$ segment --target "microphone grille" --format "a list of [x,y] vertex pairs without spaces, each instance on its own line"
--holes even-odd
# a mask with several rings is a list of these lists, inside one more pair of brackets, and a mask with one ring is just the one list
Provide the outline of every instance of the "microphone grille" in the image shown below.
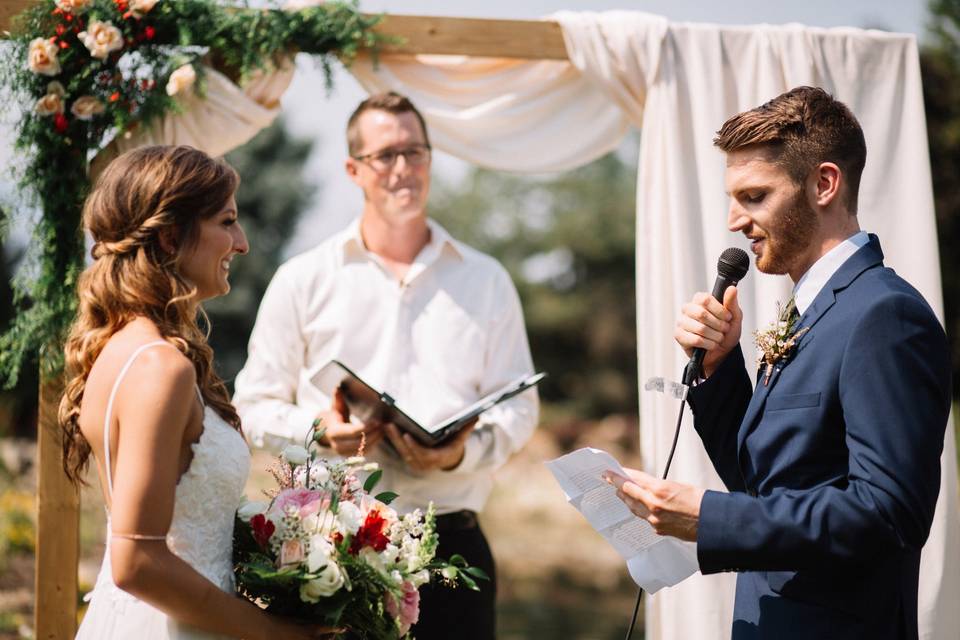
[[743,250],[734,246],[723,251],[718,261],[717,269],[719,274],[728,279],[739,282],[745,276],[749,269],[750,261],[748,254]]

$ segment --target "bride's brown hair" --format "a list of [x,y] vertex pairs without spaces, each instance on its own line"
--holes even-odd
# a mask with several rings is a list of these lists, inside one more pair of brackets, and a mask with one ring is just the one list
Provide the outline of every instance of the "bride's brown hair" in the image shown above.
[[[80,484],[91,450],[79,427],[80,406],[90,370],[110,337],[136,317],[145,317],[156,325],[162,336],[192,361],[203,400],[239,432],[240,420],[223,382],[214,371],[212,351],[197,318],[203,311],[196,298],[197,290],[177,272],[177,254],[197,243],[200,221],[220,213],[238,188],[239,177],[227,163],[187,146],[150,146],[127,152],[110,163],[99,177],[83,208],[83,223],[93,237],[92,262],[78,278],[78,312],[65,345],[66,384],[59,408],[59,422],[63,431],[63,462],[66,475],[75,483]],[[176,250],[171,252],[161,245],[162,234],[168,249],[172,243]]]

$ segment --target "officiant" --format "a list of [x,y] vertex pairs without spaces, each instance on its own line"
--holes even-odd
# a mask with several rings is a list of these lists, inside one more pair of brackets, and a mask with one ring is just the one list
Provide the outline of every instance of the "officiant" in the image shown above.
[[411,631],[420,640],[459,638],[485,640],[495,637],[495,573],[492,555],[477,518],[493,487],[493,472],[529,440],[538,420],[538,397],[532,389],[483,413],[477,423],[441,445],[426,448],[391,424],[365,423],[351,416],[341,396],[327,397],[310,382],[311,374],[334,358],[344,363],[370,384],[389,393],[406,410],[428,425],[442,420],[533,369],[518,295],[508,273],[495,259],[459,242],[427,215],[432,150],[423,116],[407,98],[392,92],[370,96],[360,104],[348,120],[346,174],[363,191],[363,211],[347,228],[281,266],[263,297],[249,345],[248,360],[236,380],[235,400],[246,436],[254,446],[277,450],[292,442],[301,443],[318,417],[326,430],[321,442],[331,456],[351,456],[361,450],[384,470],[379,488],[400,494],[392,506],[402,513],[435,505],[440,539],[438,558],[459,554],[491,576],[479,591],[422,588],[419,622]]

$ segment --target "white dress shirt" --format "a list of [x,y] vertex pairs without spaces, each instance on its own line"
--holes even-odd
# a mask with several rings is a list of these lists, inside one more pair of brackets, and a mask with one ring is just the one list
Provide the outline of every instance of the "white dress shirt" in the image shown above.
[[795,304],[800,315],[804,314],[819,293],[829,280],[844,263],[858,250],[869,242],[869,235],[864,231],[860,231],[842,242],[818,259],[807,271],[794,286],[793,293]]
[[[519,377],[534,372],[518,296],[508,273],[496,260],[454,240],[440,225],[428,220],[431,238],[400,282],[377,256],[363,246],[358,219],[344,230],[280,267],[265,293],[250,340],[247,361],[236,380],[235,404],[242,418],[244,432],[253,445],[276,451],[291,442],[301,443],[318,413],[331,408],[331,400],[310,382],[310,375],[333,358],[341,361],[374,387],[391,395],[400,406],[426,425],[437,423]],[[377,445],[366,457],[379,462],[384,472],[379,488],[400,494],[392,505],[403,513],[433,502],[438,513],[482,508],[493,486],[492,473],[529,440],[538,420],[538,396],[532,389],[485,412],[467,442],[463,461],[452,471],[413,472],[384,445]]]

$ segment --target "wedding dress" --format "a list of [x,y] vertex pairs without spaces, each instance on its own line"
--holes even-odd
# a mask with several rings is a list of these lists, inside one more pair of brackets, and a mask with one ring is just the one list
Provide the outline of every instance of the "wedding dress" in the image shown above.
[[[204,406],[203,431],[198,441],[192,445],[193,458],[188,469],[181,477],[176,488],[173,517],[166,541],[171,550],[219,588],[228,592],[234,591],[232,564],[232,542],[234,515],[241,498],[250,467],[249,450],[241,435],[209,407]],[[211,640],[220,637],[177,622],[157,609],[118,588],[113,582],[110,561],[110,521],[108,513],[106,549],[95,587],[87,596],[90,603],[76,637],[80,640]],[[108,495],[112,496],[113,485],[110,471],[109,430],[113,401],[121,380],[137,356],[148,348],[169,343],[158,341],[141,346],[129,358],[116,379],[108,401],[104,424],[104,447]]]

